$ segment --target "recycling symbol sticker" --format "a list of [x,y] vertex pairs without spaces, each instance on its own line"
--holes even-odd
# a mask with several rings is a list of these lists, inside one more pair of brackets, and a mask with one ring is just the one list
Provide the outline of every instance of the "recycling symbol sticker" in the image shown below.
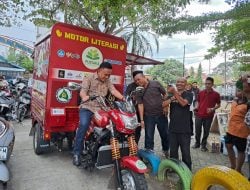
[[72,93],[69,89],[65,88],[61,88],[57,90],[56,95],[57,100],[62,103],[67,103],[71,100],[72,96]]

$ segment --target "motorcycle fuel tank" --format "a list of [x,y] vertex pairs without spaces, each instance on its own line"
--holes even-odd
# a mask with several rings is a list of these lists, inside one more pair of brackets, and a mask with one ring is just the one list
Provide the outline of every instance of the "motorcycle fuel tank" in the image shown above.
[[100,110],[94,113],[94,115],[93,120],[95,124],[99,127],[105,128],[109,123],[109,117],[108,113],[102,110]]

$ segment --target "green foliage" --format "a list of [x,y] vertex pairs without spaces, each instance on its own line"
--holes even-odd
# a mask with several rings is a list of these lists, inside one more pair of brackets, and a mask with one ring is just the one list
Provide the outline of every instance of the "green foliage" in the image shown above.
[[[216,76],[218,80],[217,83],[217,85],[224,83],[225,79],[225,73],[226,73],[226,77],[227,81],[235,81],[245,72],[250,71],[250,65],[238,62],[228,62],[226,63],[227,65],[225,69],[225,63],[220,63],[217,67],[213,69],[212,76],[213,77],[215,77]],[[225,71],[226,69],[226,72]]]
[[14,24],[18,24],[18,20],[20,17],[20,13],[24,11],[24,7],[25,1],[23,0],[1,0],[0,5],[0,26],[5,26],[9,27]]
[[221,51],[226,51],[230,50],[237,54],[248,54],[250,51],[250,36],[249,32],[250,28],[250,2],[246,0],[244,1],[240,0],[236,0],[229,3],[234,3],[234,8],[224,13],[217,13],[213,12],[196,17],[185,15],[181,17],[170,20],[172,21],[163,22],[162,27],[158,29],[160,33],[170,35],[182,32],[185,32],[189,34],[202,32],[205,29],[210,29],[212,28],[216,30],[213,41],[214,41],[215,45],[213,48],[209,49],[209,54],[204,58],[210,59],[214,56]]
[[27,71],[32,72],[33,70],[33,62],[30,57],[25,54],[17,52],[16,52],[14,48],[9,48],[9,51],[7,53],[7,60],[8,62],[16,64],[26,69]]
[[239,67],[239,70],[242,71],[246,72],[250,72],[250,64],[246,64],[242,63]]
[[[189,0],[171,0],[167,1],[163,0],[97,0],[57,0],[53,1],[47,0],[30,0],[29,4],[32,8],[31,12],[27,14],[25,18],[30,20],[37,25],[50,26],[57,21],[62,20],[65,22],[84,27],[91,28],[94,30],[112,34],[117,34],[131,27],[133,23],[137,23],[146,30],[147,29],[158,27],[162,19],[168,19],[175,16],[185,5],[189,3]],[[64,13],[64,18],[60,18],[60,13]]]
[[151,43],[152,42],[151,39],[155,42],[156,48],[156,52],[158,52],[159,48],[159,44],[158,37],[154,34],[144,30],[145,29],[141,28],[135,24],[133,24],[132,27],[133,27],[132,30],[127,31],[121,36],[127,43],[128,52],[134,53],[135,54],[144,56],[147,53],[149,53],[152,57],[153,53],[153,49]]
[[33,71],[33,61],[26,55],[24,55],[20,54],[17,58],[17,64],[18,62],[20,66],[24,68],[30,73],[34,72]]
[[14,48],[9,48],[9,50],[7,54],[7,58],[8,62],[15,62],[16,60],[16,53]]
[[211,76],[214,80],[214,85],[216,86],[220,86],[224,84],[224,78],[220,75],[214,74]]
[[197,76],[196,80],[199,85],[202,85],[203,84],[202,77],[202,67],[200,62],[197,72]]
[[191,66],[188,72],[188,77],[189,75],[188,82],[191,83],[195,81],[197,81],[197,76],[194,70],[194,67]]
[[182,77],[183,72],[182,70],[182,66],[183,66],[181,62],[177,60],[173,59],[169,59],[163,62],[165,63],[162,65],[158,65],[151,67],[150,68],[146,70],[146,73],[151,75],[153,79],[154,78],[155,78],[160,81],[164,84],[175,84],[177,78]]

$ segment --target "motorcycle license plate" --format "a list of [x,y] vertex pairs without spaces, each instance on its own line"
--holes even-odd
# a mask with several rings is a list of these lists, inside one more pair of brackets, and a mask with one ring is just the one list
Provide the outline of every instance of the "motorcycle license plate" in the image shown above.
[[7,155],[8,149],[7,147],[0,147],[0,160],[6,160],[7,159]]

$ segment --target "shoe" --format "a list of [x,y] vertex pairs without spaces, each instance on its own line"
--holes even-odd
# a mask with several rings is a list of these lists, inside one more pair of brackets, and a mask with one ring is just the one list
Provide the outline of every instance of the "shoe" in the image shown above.
[[203,147],[202,146],[201,151],[205,152],[209,150],[205,147]]
[[192,147],[192,148],[196,149],[200,147],[201,146],[195,143]]
[[168,159],[169,157],[169,152],[167,151],[163,151],[163,154],[166,156],[164,157]]
[[80,157],[79,155],[74,155],[73,158],[73,165],[78,166],[82,165],[81,164]]
[[150,153],[154,153],[154,150],[145,148],[145,151]]

